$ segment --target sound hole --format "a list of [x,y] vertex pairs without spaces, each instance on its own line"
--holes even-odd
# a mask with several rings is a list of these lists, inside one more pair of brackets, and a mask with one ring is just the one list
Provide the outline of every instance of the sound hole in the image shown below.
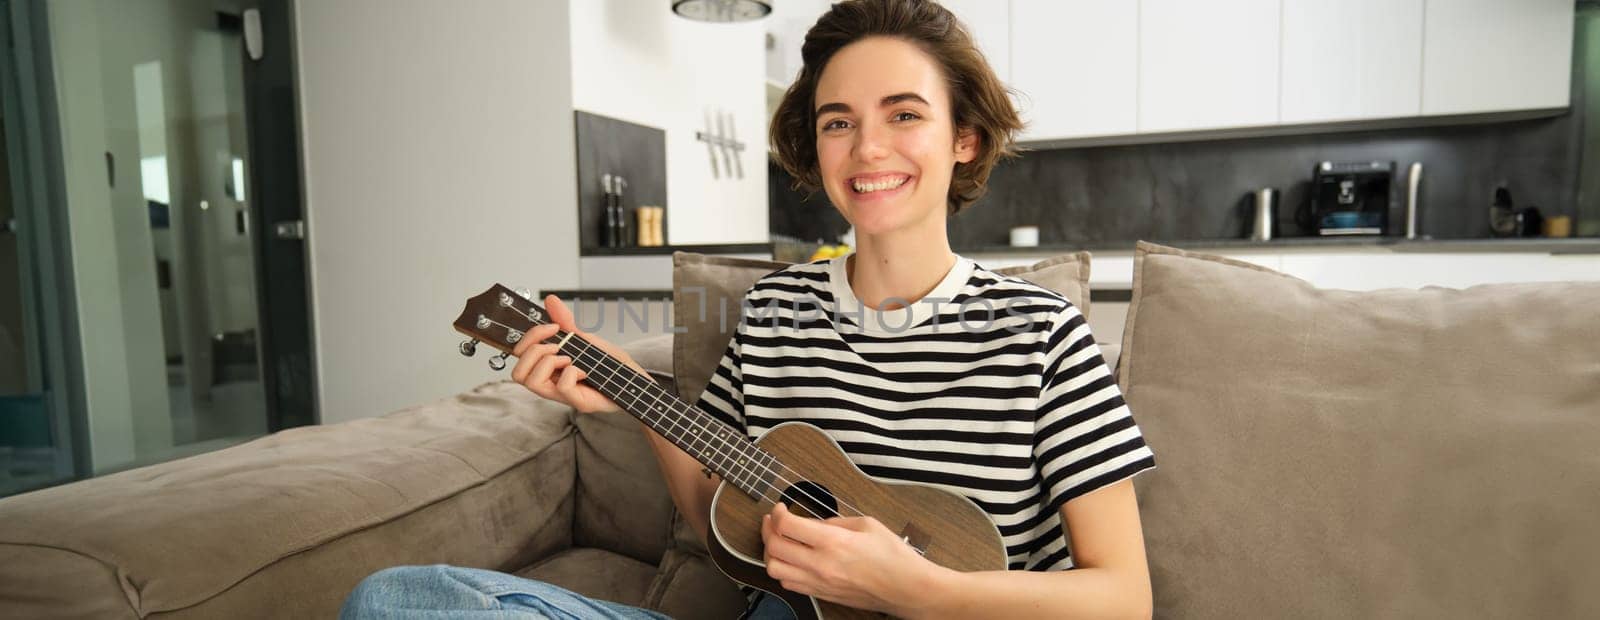
[[830,491],[818,484],[808,480],[803,480],[786,488],[781,495],[793,512],[818,518],[823,519],[839,516],[837,500]]

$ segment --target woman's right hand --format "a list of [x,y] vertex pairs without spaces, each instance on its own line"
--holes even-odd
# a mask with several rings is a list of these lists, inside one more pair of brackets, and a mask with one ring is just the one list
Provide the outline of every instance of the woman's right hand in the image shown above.
[[512,379],[526,387],[538,396],[563,403],[583,413],[621,410],[616,403],[591,386],[577,383],[588,375],[583,370],[572,365],[572,358],[557,353],[557,344],[543,344],[543,341],[555,336],[559,330],[564,330],[584,339],[602,351],[615,357],[647,378],[649,374],[628,355],[616,346],[594,335],[578,331],[571,311],[553,294],[545,298],[545,309],[553,322],[530,329],[512,351],[519,359],[512,373]]

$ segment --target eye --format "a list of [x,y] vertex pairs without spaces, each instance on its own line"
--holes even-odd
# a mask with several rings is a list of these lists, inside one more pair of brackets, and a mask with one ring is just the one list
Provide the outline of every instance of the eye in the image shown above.
[[907,111],[903,111],[895,114],[893,118],[897,121],[908,121],[920,119],[921,117],[913,112]]
[[848,122],[842,119],[833,119],[823,124],[822,131],[828,131],[838,129],[843,129],[848,127]]

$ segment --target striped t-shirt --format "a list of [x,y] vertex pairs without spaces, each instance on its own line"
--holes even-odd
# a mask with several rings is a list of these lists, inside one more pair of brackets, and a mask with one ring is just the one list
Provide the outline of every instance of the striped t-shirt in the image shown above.
[[966,496],[988,513],[1002,535],[1011,569],[1052,570],[1072,567],[1058,509],[1067,501],[1154,467],[1154,458],[1137,428],[1081,313],[1061,295],[1021,279],[1000,275],[959,256],[953,268],[926,297],[896,310],[878,311],[863,306],[850,290],[843,257],[794,265],[762,277],[746,294],[742,317],[726,352],[696,406],[755,438],[783,421],[804,421],[828,433],[866,474],[880,479],[927,484]]

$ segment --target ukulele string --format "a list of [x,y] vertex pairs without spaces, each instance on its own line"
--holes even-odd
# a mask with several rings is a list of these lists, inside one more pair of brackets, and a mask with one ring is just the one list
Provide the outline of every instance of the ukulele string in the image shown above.
[[[639,374],[624,366],[617,368],[612,368],[607,365],[608,357],[595,346],[578,336],[577,340],[585,347],[572,357],[576,360],[589,361],[588,357],[591,352],[597,359],[592,362],[597,368],[609,371],[616,377],[622,376],[622,370],[628,370],[627,379],[618,379],[617,383],[624,383],[636,395],[640,391],[634,377]],[[755,458],[746,450],[739,447],[731,441],[727,441],[726,437],[734,433],[733,429],[727,429],[721,433],[715,433],[708,427],[699,425],[697,420],[690,418],[687,428],[694,431],[700,431],[703,436],[710,437],[721,435],[724,439],[724,443],[730,450],[724,451],[708,440],[707,447],[712,449],[715,453],[730,457],[734,455],[728,453],[735,450],[748,461],[752,460],[759,464],[760,460]],[[659,417],[661,421],[669,425],[673,431],[681,431],[686,425],[678,420],[670,418],[663,414],[668,411],[679,414],[685,413],[673,407],[668,403],[650,394],[647,383],[643,392],[654,400],[654,403],[643,403],[647,405],[653,404],[658,406],[662,405]],[[598,383],[594,381],[585,379],[590,383],[600,387],[616,390],[619,397],[623,393],[621,389],[611,386],[611,379],[606,379]],[[564,344],[563,332],[559,332],[544,344]],[[788,481],[782,476],[777,474],[770,468],[762,466],[764,472],[774,474],[774,477],[788,484]],[[524,318],[538,325],[547,323],[524,314]],[[775,504],[776,501],[763,492],[760,499],[766,502]],[[490,322],[508,329],[513,329],[490,318]],[[753,473],[757,471],[754,467],[746,466],[745,469]],[[808,496],[813,501],[819,501],[815,498]],[[639,399],[642,404],[643,399]]]
[[[772,475],[775,480],[815,503],[817,507],[833,513],[833,516],[842,516],[838,510],[829,508],[826,503],[812,494],[787,476],[764,464],[760,464],[760,459],[755,460],[762,471]],[[576,338],[584,346],[578,353],[578,359],[585,359],[589,353],[594,352],[596,366],[604,368],[609,358],[605,353],[581,337]],[[676,405],[666,402],[651,393],[646,388],[645,393],[658,405],[666,405],[666,409],[680,415],[687,412],[687,408],[680,410]],[[511,309],[536,326],[549,323],[535,318],[512,305]],[[863,512],[842,498],[835,497],[844,507],[857,516],[866,516]],[[786,464],[775,459],[775,463],[785,471],[793,475],[801,481],[809,482]],[[692,429],[705,433],[710,433],[709,427],[703,426],[693,418],[689,418],[689,424]],[[779,501],[770,497],[764,491],[759,499],[768,503],[775,504]],[[511,330],[510,326],[488,319],[492,323]],[[739,451],[741,456],[750,456],[744,449],[735,447]],[[630,387],[635,387],[633,378],[629,377],[626,381]],[[677,420],[668,420],[675,428],[681,425]],[[605,368],[615,374],[623,369]],[[602,382],[608,388],[611,381],[607,380]],[[753,473],[755,468],[745,467]],[[552,344],[558,344],[564,341],[558,341]],[[731,442],[726,442],[731,446],[735,445]],[[782,493],[778,492],[781,500]]]
[[[708,441],[708,447],[713,447],[716,453],[731,457],[730,453],[735,451],[748,462],[753,461],[758,465],[759,469],[747,465],[743,468],[753,474],[759,471],[772,475],[775,480],[791,486],[794,484],[787,477],[762,464],[760,459],[752,455],[745,447],[727,439],[729,435],[736,434],[734,430],[713,419],[713,423],[724,427],[723,432],[719,433],[713,432],[709,426],[702,426],[696,418],[689,416],[687,426],[690,430],[698,431],[704,436],[709,437],[722,436],[724,443],[729,449],[728,451],[717,449]],[[639,374],[623,366],[616,368],[607,367],[607,361],[613,359],[581,337],[577,337],[583,347],[574,358],[587,361],[588,354],[593,353],[596,358],[594,365],[599,368],[612,372],[615,376],[620,375],[622,370],[628,370],[626,384],[634,392],[638,392],[639,388],[634,379]],[[686,426],[678,420],[669,418],[664,414],[668,411],[680,415],[688,411],[679,409],[672,404],[652,394],[648,388],[654,382],[646,382],[646,387],[643,391],[653,400],[652,404],[660,409],[658,417],[664,422],[669,423],[674,431]],[[512,310],[520,314],[528,321],[536,325],[549,324],[525,313],[513,306]],[[577,334],[570,334],[564,337],[559,333],[552,337],[555,342],[546,341],[547,344],[562,344]],[[797,493],[803,493],[806,497],[824,508],[827,506],[818,499],[806,492],[803,487],[795,488]],[[760,499],[765,502],[775,504],[779,501],[768,496],[766,492],[762,492]],[[611,388],[609,379],[601,382],[600,387]],[[780,462],[777,463],[782,466],[791,473],[797,473]],[[848,506],[859,515],[863,514],[853,506]],[[781,499],[782,493],[778,489],[774,489]],[[743,437],[743,433],[737,433],[738,437]],[[622,391],[618,389],[617,394],[621,395]],[[833,516],[840,516],[836,511]],[[501,327],[511,328],[502,324]],[[616,363],[620,366],[620,360]],[[490,319],[491,322],[498,323]],[[624,382],[619,379],[619,383]]]
[[[830,516],[843,516],[836,510],[828,508],[825,502],[812,494],[787,476],[766,465],[759,465],[760,461],[756,460],[760,469],[766,473],[772,474],[775,480],[803,495],[822,509],[834,513]],[[665,405],[668,410],[680,415],[687,412],[687,409],[679,409],[673,404],[651,395],[655,404]],[[858,516],[866,516],[861,511],[842,498],[834,497],[848,510]],[[792,474],[802,482],[807,482],[805,478],[780,461],[773,459],[775,463],[784,470]],[[709,428],[701,425],[693,418],[689,418],[689,426],[695,430],[710,433]],[[579,353],[579,358],[585,358],[591,350],[600,353],[593,345],[584,341],[585,349]],[[775,504],[779,501],[762,492],[760,499],[768,503]],[[667,420],[675,428],[681,425],[677,420]],[[741,448],[733,448],[740,452],[741,456],[748,456],[747,452]],[[601,357],[597,365],[603,366],[607,358]],[[757,468],[746,467],[753,472]],[[609,380],[605,382],[609,388]],[[618,369],[608,369],[614,372]],[[727,442],[731,447],[733,442]],[[631,377],[628,383],[632,384]],[[780,500],[782,494],[778,493]]]

